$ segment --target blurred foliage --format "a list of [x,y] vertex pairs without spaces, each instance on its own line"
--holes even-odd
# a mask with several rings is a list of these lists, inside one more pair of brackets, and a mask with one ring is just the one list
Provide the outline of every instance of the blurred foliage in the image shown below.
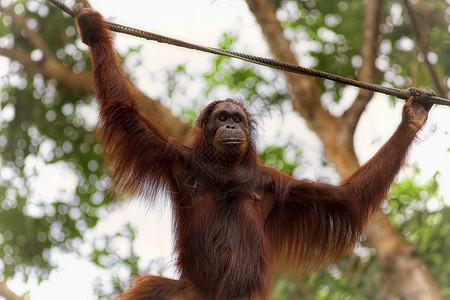
[[[440,174],[436,173],[435,176],[423,185],[418,185],[413,178],[407,179],[393,186],[392,191],[388,199],[391,219],[392,223],[396,226],[409,243],[415,245],[417,252],[429,268],[434,278],[440,283],[444,295],[450,298],[450,287],[448,284],[450,280],[450,208],[444,202],[442,197],[438,192],[439,187],[437,179]],[[415,175],[419,174],[420,170],[416,168]]]
[[[285,150],[283,147],[275,146],[269,146],[261,152],[259,156],[262,162],[266,165],[279,170],[287,174],[292,176],[294,169],[299,165],[295,162],[287,162],[285,159]],[[297,151],[295,157],[299,156],[302,151]]]
[[[364,0],[343,1],[339,0],[326,1],[310,0],[276,0],[275,4],[283,11],[285,16],[284,27],[293,31],[293,41],[299,44],[300,52],[310,59],[314,68],[346,77],[355,78],[358,68],[362,63],[360,54],[365,2]],[[418,61],[414,45],[415,43],[409,20],[400,1],[385,1],[382,23],[380,29],[382,36],[380,42],[380,52],[376,64],[379,71],[378,78],[375,83],[384,83],[400,88],[407,88],[411,86],[418,86],[432,88],[433,84],[422,58]],[[427,41],[427,46],[430,52],[429,56],[439,74],[445,75],[444,82],[448,79],[450,72],[450,56],[445,54],[450,52],[450,36],[448,30],[448,14],[449,6],[448,1],[432,0],[421,1],[421,8],[416,13]],[[342,91],[345,86],[327,81],[318,81],[324,91],[332,93],[334,101],[339,101]]]
[[[233,60],[229,57],[221,56],[216,56],[213,61],[212,71],[203,75],[207,86],[205,93],[206,97],[215,89],[222,86],[226,86],[231,91],[238,91],[243,94],[243,99],[251,103],[255,101],[259,101],[268,105],[272,105],[279,106],[281,102],[289,99],[289,92],[285,90],[279,91],[273,89],[266,89],[274,85],[275,78],[271,76],[264,76],[259,69],[255,69],[251,64],[240,62]],[[225,33],[217,47],[226,50],[230,50],[238,38]]]
[[180,86],[179,81],[180,76],[184,76],[188,77],[192,80],[192,76],[189,76],[184,65],[178,65],[175,70],[171,71],[173,72],[168,72],[167,81],[167,93],[169,98],[172,98],[173,94],[175,91],[183,88],[183,86]]
[[[101,149],[93,133],[92,115],[96,112],[91,94],[84,94],[64,87],[55,80],[28,72],[19,63],[11,61],[9,65],[10,73],[0,77],[0,113],[7,118],[0,121],[0,282],[18,275],[27,281],[29,277],[44,280],[55,266],[51,262],[50,249],[56,248],[77,254],[87,232],[96,226],[102,216],[112,209],[106,189],[109,181],[102,168]],[[365,1],[274,0],[280,11],[287,34],[293,40],[298,56],[316,69],[354,78],[361,63],[359,55]],[[448,285],[450,281],[450,211],[438,194],[437,175],[425,184],[417,184],[412,177],[394,186],[388,200],[391,219],[409,242],[417,245],[417,252],[440,284],[445,295],[450,297]],[[326,272],[306,277],[278,277],[273,299],[388,299],[396,294],[387,288],[385,275],[377,264],[372,250],[363,243],[353,253]],[[380,44],[380,55],[377,61],[379,82],[402,88],[418,82],[424,87],[433,85],[422,61],[416,59],[410,26],[398,1],[386,1]],[[62,64],[77,73],[85,72],[91,68],[88,52],[83,50],[72,19],[42,0],[16,0],[8,7],[29,22]],[[225,87],[231,91],[240,91],[246,100],[264,106],[269,104],[278,107],[290,98],[287,88],[281,84],[282,77],[274,71],[253,67],[248,64],[222,57],[214,57],[210,71],[204,75],[205,87],[202,97],[208,96],[216,90]],[[129,224],[115,235],[105,237],[93,245],[89,259],[99,267],[111,270],[110,285],[103,280],[94,283],[97,296],[106,299],[123,288],[129,277],[117,274],[133,274],[151,267],[141,265],[132,243],[135,237],[134,229]],[[437,0],[420,1],[428,8],[418,15],[425,31],[434,65],[446,81],[450,73],[450,42],[448,30],[448,2]],[[37,54],[31,41],[9,16],[2,14],[0,18],[0,45]],[[268,164],[291,175],[298,166],[297,159],[286,159],[286,147],[272,146],[262,151],[260,157]],[[168,73],[167,90],[170,98],[174,92],[185,89],[179,77],[191,78],[185,66],[180,65]],[[336,102],[340,101],[343,86],[319,80],[322,90]],[[219,48],[230,49],[239,42],[238,36],[225,33]],[[117,254],[116,241],[125,239],[130,247],[124,255]],[[41,190],[44,185],[57,185],[56,194],[47,194]],[[197,113],[187,110],[182,113],[191,121],[195,119]],[[59,182],[48,182],[47,175],[56,172]],[[294,149],[295,158],[303,153],[300,149]],[[139,48],[128,51],[138,55]],[[195,101],[195,95],[191,95],[189,101]]]
[[[97,238],[95,242],[95,247],[90,256],[93,263],[102,268],[109,270],[111,278],[109,283],[110,287],[108,288],[108,282],[99,279],[96,283],[95,289],[96,293],[100,299],[111,299],[111,295],[117,295],[124,291],[127,286],[128,276],[124,277],[119,274],[125,274],[135,276],[144,270],[140,269],[138,266],[140,258],[135,252],[134,247],[134,243],[130,242],[135,240],[135,230],[131,224],[127,224],[126,227],[112,236],[105,235],[104,237]],[[122,256],[118,244],[124,245],[128,245],[129,249]]]
[[[48,250],[54,246],[70,249],[83,238],[83,234],[87,229],[95,226],[98,220],[98,210],[107,200],[103,200],[106,179],[102,172],[100,150],[91,129],[80,114],[80,110],[90,109],[92,97],[68,90],[61,86],[53,79],[46,79],[40,75],[29,74],[16,62],[10,62],[12,72],[1,78],[2,108],[11,107],[13,116],[10,121],[0,123],[0,134],[3,140],[0,147],[2,171],[1,187],[3,198],[0,211],[0,229],[2,240],[0,255],[4,263],[0,268],[3,277],[9,278],[19,271],[26,276],[32,275],[44,279],[52,267],[49,263]],[[51,50],[64,64],[80,71],[89,66],[88,54],[77,47],[77,37],[72,19],[65,17],[54,8],[42,9],[42,1],[16,1],[9,7],[19,13],[23,17],[36,22],[38,32],[46,41]],[[43,170],[52,166],[63,166],[76,178],[74,194],[70,194],[63,188],[51,199],[31,188],[46,180],[42,176]],[[3,15],[0,24],[1,39],[13,34],[14,49],[32,50],[34,47],[14,22],[8,22],[8,16]],[[46,22],[51,22],[52,26],[41,26]]]
[[[109,179],[105,174],[102,167],[101,149],[93,132],[96,110],[92,96],[68,89],[53,79],[45,78],[39,74],[28,73],[19,63],[13,61],[8,64],[11,72],[0,78],[1,99],[1,113],[8,118],[0,120],[0,162],[1,166],[0,187],[0,281],[21,274],[27,281],[29,276],[43,280],[55,266],[51,263],[50,249],[57,247],[70,252],[76,252],[86,232],[97,224],[101,215],[110,209],[110,199],[106,191]],[[72,19],[44,1],[15,1],[7,8],[37,27],[33,29],[43,38],[51,51],[63,64],[77,73],[88,71],[91,63],[88,52],[79,48],[80,42]],[[18,51],[35,52],[34,47],[21,28],[5,13],[0,18],[0,40]],[[52,186],[57,190],[54,195],[46,193],[45,186]],[[49,182],[50,178],[58,178],[58,182]]]

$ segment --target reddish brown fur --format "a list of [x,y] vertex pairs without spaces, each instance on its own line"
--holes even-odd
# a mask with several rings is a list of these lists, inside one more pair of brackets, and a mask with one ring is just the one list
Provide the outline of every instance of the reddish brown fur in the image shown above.
[[198,293],[190,282],[185,280],[178,280],[170,279],[158,276],[144,276],[137,278],[134,282],[134,288],[125,293],[120,295],[117,299],[119,300],[136,299],[160,299],[183,300],[199,300]]
[[212,145],[213,137],[205,129],[215,121],[210,119],[213,111],[224,102],[214,102],[205,109],[198,120],[191,143],[185,146],[171,140],[150,120],[141,115],[136,108],[136,92],[121,69],[120,63],[112,45],[112,39],[102,17],[98,13],[78,7],[75,11],[83,41],[89,45],[94,68],[96,92],[100,109],[100,130],[107,164],[112,167],[112,180],[120,196],[140,196],[151,199],[161,190],[169,192],[173,203],[176,242],[177,266],[181,274],[180,281],[153,276],[145,276],[136,280],[133,287],[119,298],[124,299],[270,299],[274,261],[285,260],[304,270],[317,268],[337,260],[355,245],[368,218],[380,205],[403,162],[408,148],[422,124],[415,126],[413,115],[419,108],[410,101],[405,105],[403,121],[394,135],[371,160],[338,186],[295,179],[259,163],[254,143],[254,122],[242,104],[234,100],[224,100],[237,104],[248,119],[247,149],[235,164],[227,165],[219,162]]

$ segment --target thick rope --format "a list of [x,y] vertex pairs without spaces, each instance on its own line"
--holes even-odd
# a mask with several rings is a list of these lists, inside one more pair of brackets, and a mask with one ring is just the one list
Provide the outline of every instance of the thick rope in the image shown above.
[[[280,61],[273,59],[260,57],[221,49],[210,47],[201,46],[165,36],[114,23],[107,22],[109,29],[113,31],[163,43],[213,54],[226,56],[261,65],[277,69],[288,72],[317,77],[368,90],[393,96],[398,98],[405,99],[415,96],[413,91],[383,86],[359,81],[333,74]],[[425,102],[425,104],[437,104],[450,106],[450,100],[435,96],[427,95],[423,95],[420,100]],[[73,10],[57,0],[49,0],[50,3],[59,8],[74,18]]]

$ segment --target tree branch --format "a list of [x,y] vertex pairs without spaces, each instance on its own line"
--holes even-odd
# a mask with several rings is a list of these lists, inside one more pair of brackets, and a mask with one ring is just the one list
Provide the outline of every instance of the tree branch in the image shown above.
[[[34,61],[30,58],[30,54],[22,49],[17,47],[14,49],[0,48],[0,55],[7,57],[12,60],[18,62],[23,65],[23,70],[29,74],[42,74],[45,78],[57,80],[59,84],[67,88],[78,92],[84,95],[93,94],[93,77],[91,73],[75,73],[70,69],[65,67],[57,61],[48,60],[38,61]],[[157,117],[160,121],[161,127],[166,131],[168,135],[182,141],[186,141],[191,126],[182,122],[177,118],[173,116],[169,109],[163,106],[159,101],[152,99],[140,92],[141,100],[138,104],[139,110],[146,116],[152,115]]]
[[411,21],[411,28],[415,38],[417,45],[418,51],[423,55],[425,63],[431,76],[435,86],[437,90],[438,95],[442,97],[447,97],[448,89],[444,86],[444,81],[438,73],[435,67],[430,61],[428,56],[429,54],[426,38],[420,29],[418,21],[414,10],[409,0],[405,0],[403,1]]
[[44,57],[49,60],[56,60],[56,58],[51,51],[47,44],[36,31],[33,30],[28,27],[27,20],[22,16],[16,14],[11,10],[0,6],[0,12],[1,12],[11,17],[14,24],[20,28],[21,28],[30,42],[36,49],[40,49],[43,53]]
[[[41,50],[45,56],[39,61],[35,61],[31,59],[31,53],[23,49],[16,46],[14,49],[0,48],[0,55],[5,56],[14,61],[18,62],[23,65],[23,70],[29,74],[42,74],[45,78],[57,80],[59,84],[71,90],[77,91],[84,95],[93,94],[93,77],[90,72],[78,73],[74,73],[72,69],[63,66],[51,51],[47,44],[37,32],[30,29],[25,18],[16,14],[11,10],[4,8],[0,6],[0,11],[8,15],[12,18],[14,24],[24,31],[26,37],[34,47]],[[159,101],[152,99],[140,92],[142,100],[138,103],[138,107],[143,114],[147,116],[155,116],[160,122],[162,129],[166,131],[168,135],[173,137],[181,141],[185,141],[190,130],[190,126],[182,122],[177,118],[173,116],[169,109],[163,106]],[[85,0],[81,2],[87,7],[91,5]]]
[[[365,6],[365,14],[362,35],[361,53],[362,61],[362,65],[358,72],[358,80],[360,81],[374,83],[376,80],[377,70],[375,66],[375,61],[378,55],[379,35],[379,26],[381,21],[381,17],[383,4],[383,0],[368,0]],[[343,116],[353,133],[361,116],[361,115],[372,98],[373,92],[362,89],[361,88],[351,107],[345,112]]]
[[421,0],[419,0],[417,4],[414,6],[413,10],[414,10],[416,14],[422,15],[423,17],[429,21],[432,21],[437,24],[443,28],[449,27],[450,23],[445,17],[445,14],[442,14],[442,10],[445,10],[445,0],[441,3],[437,2],[435,2],[435,9],[430,9],[429,5],[425,1]]
[[75,73],[70,69],[63,66],[59,61],[49,60],[33,61],[30,56],[30,53],[16,46],[14,49],[0,48],[0,55],[7,57],[12,60],[20,63],[23,67],[24,71],[30,74],[41,74],[48,79],[56,79],[58,83],[70,89],[75,90],[83,94],[91,94],[93,91],[93,76],[89,73]]
[[[293,107],[305,120],[309,128],[317,134],[324,146],[325,151],[330,160],[334,162],[337,170],[341,174],[350,174],[359,166],[354,153],[352,132],[347,129],[348,125],[343,118],[334,117],[330,112],[322,107],[320,99],[321,95],[319,88],[314,78],[285,72],[284,75],[291,88],[293,97],[292,101]],[[284,36],[283,28],[276,17],[276,11],[271,0],[246,0],[249,7],[259,24],[275,58],[289,63],[298,64],[294,54],[291,50],[290,43]]]
[[[284,72],[287,82],[291,88],[293,97],[292,102],[294,107],[306,121],[311,129],[315,131],[323,127],[323,123],[316,121],[325,118],[331,118],[330,113],[321,106],[320,98],[321,94],[318,86],[314,78],[301,75]],[[276,12],[274,7],[272,1],[262,0],[246,0],[247,4],[259,23],[269,45],[274,58],[288,63],[299,64],[290,47],[290,42],[284,36],[284,31],[280,23],[276,17]]]
[[2,296],[8,300],[24,300],[24,298],[20,296],[19,296],[10,290],[7,286],[5,282],[1,281],[0,282],[0,296]]

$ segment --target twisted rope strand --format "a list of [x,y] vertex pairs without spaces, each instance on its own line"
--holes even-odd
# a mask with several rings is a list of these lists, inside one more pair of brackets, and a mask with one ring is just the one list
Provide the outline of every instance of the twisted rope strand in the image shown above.
[[[203,46],[190,43],[180,40],[138,29],[110,22],[106,22],[111,31],[126,34],[162,43],[218,55],[227,56],[256,64],[269,67],[288,72],[317,77],[352,86],[392,96],[403,99],[407,99],[414,95],[411,91],[378,85],[359,81],[333,74],[280,61],[273,59],[255,56],[216,48]],[[430,95],[426,95],[421,100],[428,104],[436,104],[450,106],[450,100],[448,99]],[[73,10],[57,0],[49,0],[50,3],[59,8],[74,18]]]

